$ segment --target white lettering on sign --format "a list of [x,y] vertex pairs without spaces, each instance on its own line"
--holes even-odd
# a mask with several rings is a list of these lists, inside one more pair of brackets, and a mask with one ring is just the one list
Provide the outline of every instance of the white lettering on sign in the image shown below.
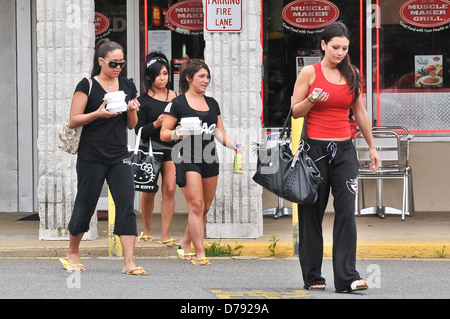
[[403,21],[407,23],[418,27],[431,28],[435,28],[443,26],[450,22],[450,1],[446,0],[431,0],[427,1],[419,0],[411,0],[403,4],[399,11],[401,17]]
[[205,27],[206,31],[211,32],[242,32],[242,0],[207,0],[205,3],[205,18],[206,16]]

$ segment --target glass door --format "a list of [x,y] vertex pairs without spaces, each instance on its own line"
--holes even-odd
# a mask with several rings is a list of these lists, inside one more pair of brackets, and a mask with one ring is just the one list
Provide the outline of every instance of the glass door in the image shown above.
[[[171,65],[171,73],[170,88],[178,93],[179,73],[179,67],[183,62],[186,54],[192,59],[204,59],[204,53],[205,43],[203,37],[203,24],[204,20],[203,9],[203,5],[201,0],[185,0],[181,1],[161,0],[140,0],[139,8],[141,25],[140,39],[141,83],[145,83],[144,66],[145,57],[152,51],[160,51],[166,55]],[[144,92],[144,87],[141,86],[141,92]]]
[[361,0],[336,0],[332,1],[320,0],[313,1],[301,0],[285,0],[281,1],[263,0],[263,40],[264,56],[263,111],[262,120],[265,128],[282,126],[284,120],[288,113],[291,102],[291,98],[296,78],[302,67],[308,64],[319,62],[322,58],[320,50],[320,37],[325,26],[335,21],[343,21],[352,32],[350,51],[351,62],[356,65],[364,77],[365,71],[365,26],[365,2]]

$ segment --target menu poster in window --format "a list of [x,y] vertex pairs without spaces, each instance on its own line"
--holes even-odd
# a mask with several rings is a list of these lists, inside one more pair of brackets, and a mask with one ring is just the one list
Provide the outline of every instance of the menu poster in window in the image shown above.
[[424,88],[443,87],[443,55],[415,55],[415,86],[419,88]]
[[297,64],[296,62],[297,76],[298,76],[300,72],[305,66],[314,64],[320,62],[322,58],[321,56],[297,56],[296,59]]
[[172,38],[170,30],[148,30],[148,52],[156,51],[161,52],[166,55],[166,56],[170,62],[172,59]]

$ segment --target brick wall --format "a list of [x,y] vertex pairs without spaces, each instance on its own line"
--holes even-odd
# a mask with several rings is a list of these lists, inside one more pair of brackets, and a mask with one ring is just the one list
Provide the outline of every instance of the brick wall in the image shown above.
[[[67,225],[71,215],[76,191],[76,174],[75,170],[76,156],[67,154],[57,148],[56,138],[62,122],[69,117],[71,100],[77,83],[84,77],[89,76],[93,60],[95,40],[93,20],[94,20],[94,0],[37,0],[37,25],[38,111],[38,123],[39,181],[38,192],[40,224],[39,238],[47,240],[68,238]],[[84,237],[96,237],[96,227],[91,227],[91,232]]]
[[216,196],[207,219],[206,236],[213,238],[256,238],[262,236],[262,188],[251,180],[256,168],[256,157],[251,150],[253,142],[260,142],[261,122],[260,118],[262,105],[261,96],[261,79],[262,51],[260,34],[261,30],[260,18],[261,8],[259,0],[243,1],[243,31],[239,33],[211,33],[205,32],[205,61],[211,69],[212,79],[207,95],[213,96],[219,103],[225,128],[230,136],[237,142],[245,145],[244,162],[244,173],[240,175],[233,174],[233,163],[234,151],[219,146],[219,153],[221,168]]

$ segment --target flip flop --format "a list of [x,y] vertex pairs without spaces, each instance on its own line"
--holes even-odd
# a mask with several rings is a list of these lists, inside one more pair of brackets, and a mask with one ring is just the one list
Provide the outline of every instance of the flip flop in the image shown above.
[[193,260],[191,261],[193,265],[200,266],[204,266],[211,265],[211,264],[207,258],[205,257],[203,257],[203,258],[195,260]]
[[137,237],[137,241],[140,242],[151,242],[153,239],[153,237],[148,235],[143,235],[143,232],[141,232],[140,236]]
[[133,268],[127,271],[128,272],[123,272],[123,274],[129,275],[133,275],[140,276],[147,275],[147,273],[135,273],[136,269],[138,271],[144,271],[146,270],[142,267],[136,267],[134,268]]
[[177,252],[179,258],[185,260],[191,260],[190,258],[186,258],[186,256],[191,257],[197,255],[194,253],[184,253],[184,250],[182,249],[178,249]]
[[175,239],[171,238],[165,241],[159,241],[159,244],[168,246],[169,247],[173,247],[177,245],[179,245],[179,243],[175,242]]
[[349,287],[348,291],[351,292],[355,291],[366,290],[368,289],[368,285],[367,282],[361,279],[359,280],[357,280],[353,281]]
[[324,291],[326,289],[326,285],[324,284],[314,284],[316,285],[312,285],[307,288],[308,290],[317,291]]
[[66,270],[75,271],[85,271],[84,265],[80,263],[78,264],[70,264],[68,260],[60,258],[59,260],[63,265]]

